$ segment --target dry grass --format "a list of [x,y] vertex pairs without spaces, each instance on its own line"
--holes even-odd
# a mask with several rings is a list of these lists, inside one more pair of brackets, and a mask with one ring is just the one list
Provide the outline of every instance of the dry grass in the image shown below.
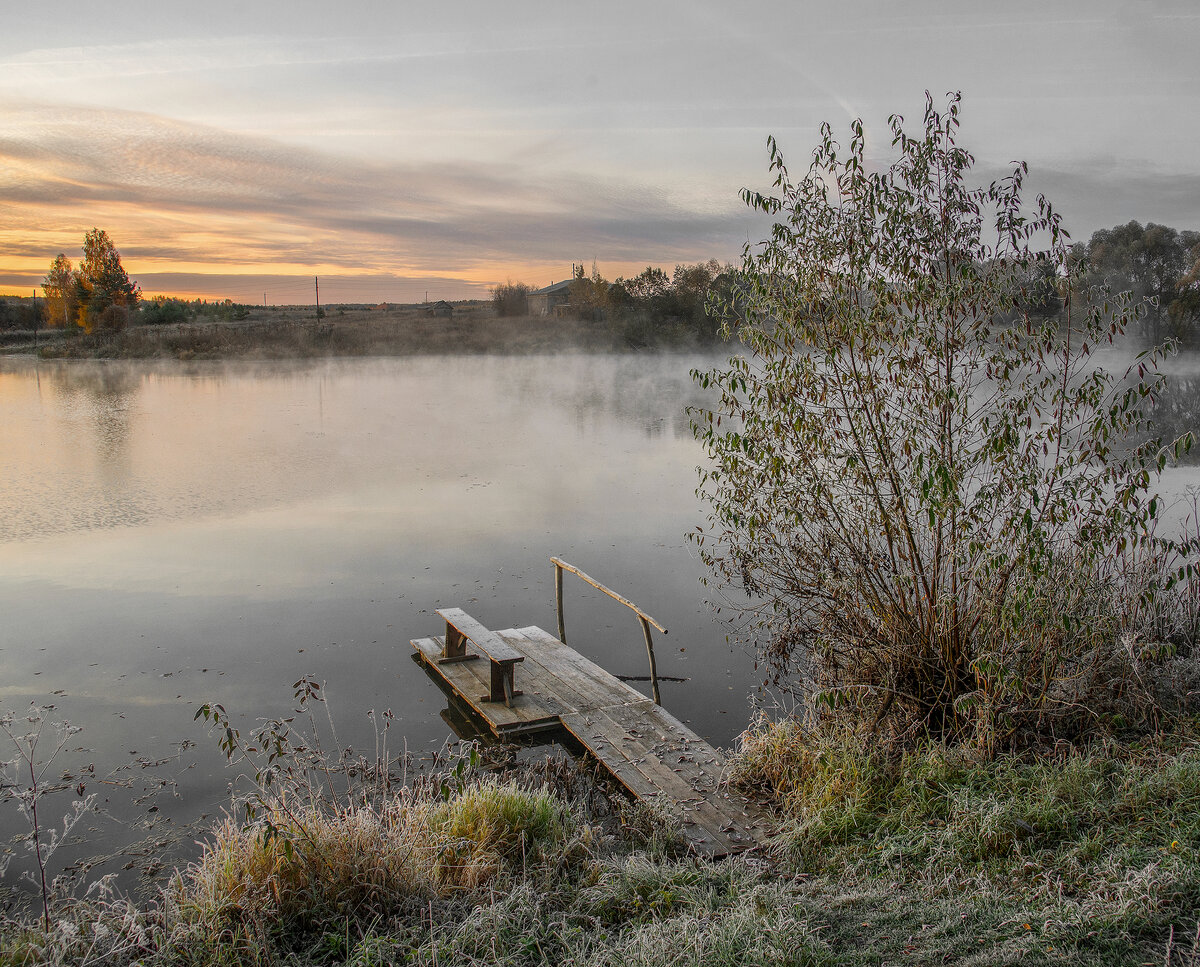
[[865,754],[845,741],[811,739],[791,724],[763,724],[747,737],[738,776],[776,790],[793,818],[793,850],[772,859],[744,857],[718,864],[641,847],[654,824],[625,817],[637,839],[600,837],[583,820],[588,808],[533,781],[471,776],[444,800],[432,782],[371,808],[295,808],[280,802],[268,817],[274,836],[228,823],[214,831],[202,859],[173,880],[158,902],[138,910],[114,900],[68,903],[56,911],[50,930],[0,918],[0,964],[94,963],[164,965],[286,964],[703,965],[1035,964],[1158,963],[1171,967],[1197,967],[1197,840],[1200,811],[1200,726],[1149,742],[1042,760],[979,762],[933,747],[899,764]]
[[296,808],[278,800],[249,830],[229,820],[215,830],[200,860],[173,881],[171,894],[183,920],[227,927],[250,918],[308,928],[349,918],[359,922],[390,918],[417,902],[479,889],[502,874],[558,867],[583,854],[591,833],[573,821],[566,805],[545,787],[535,788],[491,778],[470,786],[444,802],[402,794],[384,805],[331,810],[310,804]]

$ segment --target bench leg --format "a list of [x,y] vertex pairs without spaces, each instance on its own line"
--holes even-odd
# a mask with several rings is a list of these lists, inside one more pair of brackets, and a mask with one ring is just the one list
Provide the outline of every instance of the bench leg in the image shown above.
[[514,662],[498,662],[492,661],[490,667],[490,693],[481,697],[480,701],[491,702],[503,702],[509,707],[513,707],[515,697],[523,693],[514,689]]
[[466,653],[466,643],[468,639],[456,628],[448,623],[444,643],[442,655],[438,660],[439,663],[445,663],[466,661],[476,659],[479,655]]

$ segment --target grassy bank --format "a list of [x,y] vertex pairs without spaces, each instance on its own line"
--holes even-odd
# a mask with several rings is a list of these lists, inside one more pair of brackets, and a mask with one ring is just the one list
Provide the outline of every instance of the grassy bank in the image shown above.
[[202,858],[167,882],[156,900],[136,907],[114,900],[61,903],[48,934],[31,919],[9,919],[0,931],[0,964],[60,962],[176,964],[803,964],[807,965],[960,964],[1200,964],[1196,943],[1200,906],[1200,722],[1189,721],[1156,738],[986,762],[933,746],[890,760],[847,741],[803,737],[792,723],[759,725],[747,736],[732,778],[774,800],[780,813],[780,836],[771,854],[710,863],[688,856],[668,825],[647,810],[599,795],[578,771],[538,769],[466,776],[453,790],[425,781],[385,800],[340,806],[277,802],[251,831],[231,822],[210,831]]
[[687,334],[671,329],[637,331],[637,339],[630,340],[627,323],[532,316],[498,319],[489,303],[459,305],[451,317],[433,317],[417,306],[378,309],[331,307],[321,320],[309,309],[250,309],[243,318],[221,319],[203,315],[185,322],[150,325],[132,325],[118,333],[41,334],[38,347],[30,340],[5,345],[1,351],[39,354],[45,358],[288,358],[326,356],[485,353],[530,354],[579,350],[608,352],[652,348],[685,348],[692,345]]

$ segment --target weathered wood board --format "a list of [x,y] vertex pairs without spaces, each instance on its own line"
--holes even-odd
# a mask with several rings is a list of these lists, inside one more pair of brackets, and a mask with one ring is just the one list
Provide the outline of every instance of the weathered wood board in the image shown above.
[[530,627],[493,633],[525,659],[515,672],[520,692],[511,705],[480,700],[488,690],[487,662],[439,662],[445,640],[439,636],[411,641],[427,670],[472,710],[494,735],[502,738],[542,732],[565,731],[581,743],[632,796],[652,803],[678,820],[685,836],[698,852],[716,857],[762,845],[770,835],[771,821],[761,808],[728,789],[723,780],[726,757],[659,705],[540,628]]

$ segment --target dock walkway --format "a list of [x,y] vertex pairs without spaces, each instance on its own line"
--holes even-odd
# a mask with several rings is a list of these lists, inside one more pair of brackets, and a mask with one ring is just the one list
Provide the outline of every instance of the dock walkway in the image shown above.
[[[727,758],[656,703],[540,628],[532,627],[490,632],[457,608],[439,612],[446,620],[452,646],[447,650],[445,635],[411,641],[429,672],[473,711],[499,739],[565,731],[579,741],[632,796],[655,804],[679,821],[685,837],[697,851],[715,858],[761,845],[769,835],[770,821],[762,809],[722,784]],[[497,659],[489,659],[489,648],[496,652],[510,677],[497,679]]]

